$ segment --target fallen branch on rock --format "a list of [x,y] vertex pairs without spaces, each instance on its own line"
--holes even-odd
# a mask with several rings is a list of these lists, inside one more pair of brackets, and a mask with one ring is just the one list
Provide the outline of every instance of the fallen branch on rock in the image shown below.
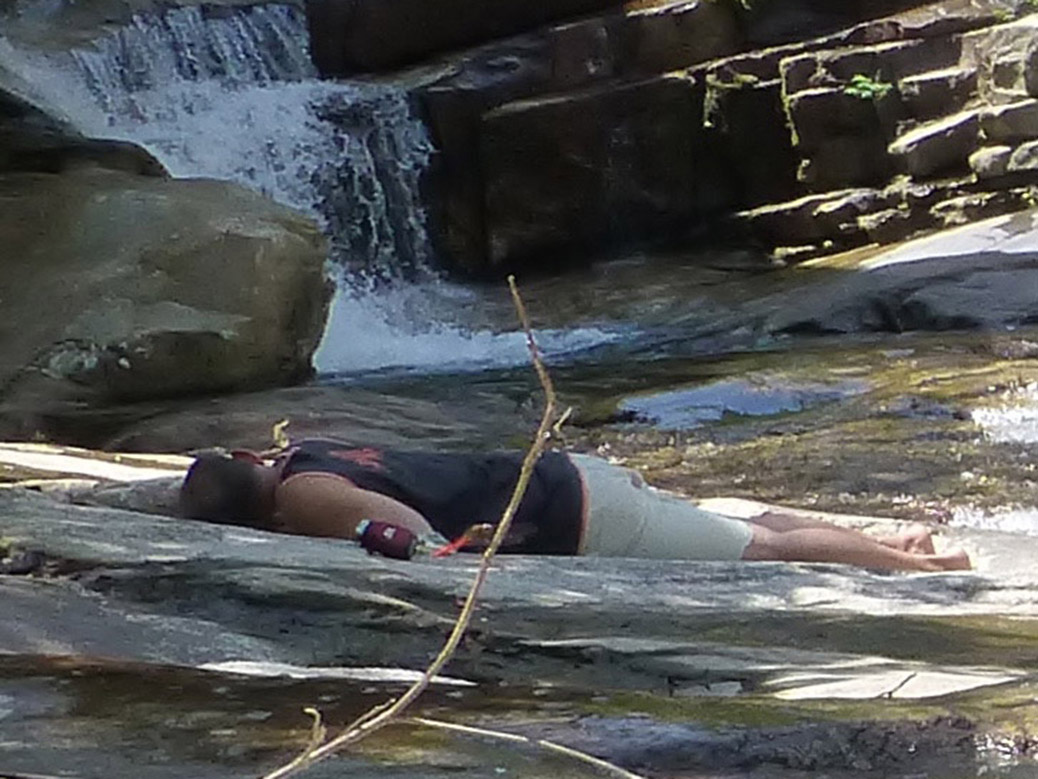
[[[325,730],[318,713],[312,709],[307,710],[315,720],[307,746],[294,760],[265,775],[264,779],[279,779],[295,774],[351,745],[400,718],[402,714],[422,693],[455,653],[471,621],[481,589],[489,573],[491,562],[504,539],[526,490],[535,465],[551,437],[552,433],[569,413],[556,420],[557,401],[552,381],[545,367],[514,279],[511,275],[508,283],[520,322],[525,333],[533,364],[545,394],[545,408],[534,439],[523,461],[517,483],[489,544],[483,553],[480,565],[458,618],[441,651],[418,680],[399,697],[372,709],[353,722],[339,735],[324,743]],[[618,776],[637,777],[605,762],[550,742],[530,742],[552,750],[576,756],[599,767],[608,766]]]

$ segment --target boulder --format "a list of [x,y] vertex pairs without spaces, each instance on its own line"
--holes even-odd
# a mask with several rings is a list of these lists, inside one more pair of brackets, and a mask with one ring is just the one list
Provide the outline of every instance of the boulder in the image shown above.
[[25,172],[31,171],[59,173],[68,168],[86,166],[92,166],[152,176],[164,176],[167,172],[154,156],[139,146],[123,141],[88,138],[13,91],[5,90],[2,85],[5,79],[0,74],[0,173],[16,171]]
[[5,246],[0,313],[0,380],[4,429],[7,434],[32,435],[41,415],[60,406],[233,390],[292,382],[310,374],[310,358],[322,331],[327,305],[324,239],[309,220],[257,194],[223,182],[156,178],[90,167],[76,167],[60,173],[13,173],[0,176],[0,195],[6,204],[0,215],[0,238]]
[[697,131],[702,117],[702,93],[690,79],[676,75],[641,81],[615,84],[562,96],[513,102],[490,111],[483,117],[480,133],[481,169],[484,177],[487,250],[489,265],[500,267],[520,262],[545,264],[567,253],[620,244],[649,235],[663,236],[685,225],[695,209],[697,177]]

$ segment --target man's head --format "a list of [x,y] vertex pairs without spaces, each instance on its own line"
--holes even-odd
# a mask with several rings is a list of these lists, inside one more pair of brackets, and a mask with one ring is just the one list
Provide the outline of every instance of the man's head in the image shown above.
[[180,505],[182,514],[189,518],[256,527],[264,526],[269,518],[269,502],[265,493],[266,488],[262,467],[244,459],[234,458],[218,454],[208,454],[200,457],[193,463],[186,476],[180,491]]

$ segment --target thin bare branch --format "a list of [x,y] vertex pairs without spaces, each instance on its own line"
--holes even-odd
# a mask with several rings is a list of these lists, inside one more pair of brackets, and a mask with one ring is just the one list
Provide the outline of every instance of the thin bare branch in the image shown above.
[[522,463],[518,480],[510,500],[503,513],[493,537],[484,552],[478,569],[458,618],[442,649],[420,678],[399,697],[378,711],[369,712],[339,735],[321,746],[308,746],[302,753],[289,763],[265,775],[262,779],[281,779],[295,774],[309,766],[332,755],[392,722],[420,696],[455,653],[472,619],[481,589],[489,573],[491,562],[507,534],[513,518],[525,493],[535,465],[547,445],[556,412],[556,398],[553,385],[544,364],[513,276],[509,276],[508,285],[525,335],[533,364],[545,394],[545,408],[533,442]]
[[619,779],[646,779],[646,778],[601,759],[572,748],[546,740],[540,739],[534,743],[544,748],[587,763],[612,776],[619,777]]
[[481,736],[518,743],[525,743],[558,753],[593,766],[601,772],[619,779],[645,779],[645,777],[626,770],[614,764],[581,751],[542,739],[532,739],[528,737],[497,730],[469,726],[421,717],[410,717],[405,721],[427,726],[477,736]]

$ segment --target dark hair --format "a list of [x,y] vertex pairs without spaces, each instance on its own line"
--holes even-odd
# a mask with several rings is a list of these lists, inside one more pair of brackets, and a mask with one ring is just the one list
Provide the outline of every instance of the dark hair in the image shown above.
[[262,516],[262,480],[257,467],[249,462],[217,454],[207,454],[199,457],[190,467],[180,491],[180,501],[181,513],[188,518],[240,525],[263,526],[266,518]]

